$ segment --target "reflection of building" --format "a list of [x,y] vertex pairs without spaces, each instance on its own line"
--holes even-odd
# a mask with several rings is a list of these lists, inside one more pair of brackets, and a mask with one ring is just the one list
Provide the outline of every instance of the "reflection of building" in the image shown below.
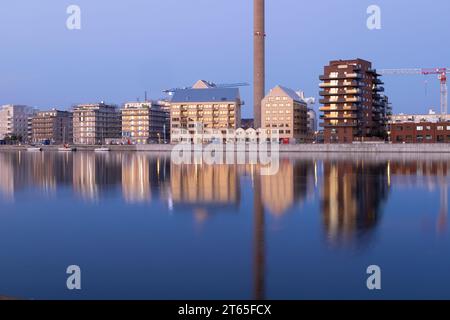
[[14,198],[15,180],[15,168],[17,164],[14,160],[14,154],[10,153],[5,153],[1,152],[0,155],[0,194],[5,198],[11,200]]
[[142,102],[126,103],[121,111],[122,117],[122,132],[123,138],[128,139],[130,142],[140,144],[145,144],[153,142],[162,142],[169,139],[170,129],[170,116],[164,105],[155,101]]
[[73,184],[74,190],[88,200],[97,200],[102,193],[106,193],[110,190],[120,186],[122,177],[122,160],[120,154],[106,154],[82,153],[75,153],[73,156]]
[[176,90],[171,101],[171,141],[175,143],[182,141],[184,135],[190,134],[191,135],[198,134],[199,128],[209,134],[216,130],[221,134],[227,134],[231,130],[235,130],[241,126],[241,100],[238,88],[220,88],[211,83],[203,81],[198,81],[192,89],[184,89]]
[[270,92],[262,101],[262,128],[270,135],[274,133],[278,133],[281,140],[285,139],[298,142],[302,142],[305,141],[308,129],[307,103],[302,99],[300,95],[293,90],[281,86],[277,86],[270,91]]
[[54,110],[38,112],[32,119],[32,143],[38,143],[47,142],[54,144],[72,143],[73,139],[72,122],[72,115],[70,112],[53,109]]
[[79,105],[74,107],[73,116],[73,136],[75,144],[85,144],[90,145],[105,144],[105,140],[117,139],[121,139],[121,121],[120,114],[115,106],[114,106],[101,103],[97,104]]
[[236,166],[224,165],[176,165],[172,164],[171,169],[171,190],[172,202],[177,203],[199,205],[225,206],[237,204],[240,200],[240,192],[238,175]]
[[406,160],[402,161],[390,161],[390,171],[392,182],[402,186],[426,186],[431,190],[436,189],[440,184],[439,178],[444,179],[450,177],[450,161],[436,160],[437,161],[429,160]]
[[388,102],[380,93],[384,91],[384,88],[378,85],[384,84],[378,79],[379,76],[373,68],[371,62],[359,59],[354,60],[347,60],[331,61],[329,65],[324,67],[324,74],[319,79],[325,82],[319,84],[323,91],[319,92],[323,99],[319,102],[324,106],[320,109],[323,113],[322,117],[323,121],[325,143],[351,143],[354,141],[365,140],[373,138],[379,138],[384,139],[386,135],[387,114]]
[[274,175],[266,176],[261,176],[261,197],[265,208],[271,213],[278,216],[282,215],[288,210],[297,202],[305,198],[307,191],[307,185],[312,182],[311,178],[314,174],[314,162],[298,161],[292,161],[288,159],[284,159],[280,161],[280,167],[278,173]]
[[157,196],[161,196],[167,180],[170,176],[170,160],[166,158],[159,158],[149,157],[144,154],[133,153],[129,154],[124,154],[122,161],[122,191],[125,201],[132,203],[147,202],[151,201],[154,194]]
[[24,154],[11,152],[3,153],[0,153],[0,193],[7,199],[13,200],[15,192],[26,188],[35,187],[39,190],[48,191],[56,191],[58,186],[70,185],[72,180],[72,163],[71,158],[68,154],[48,153],[28,153]]
[[14,136],[18,140],[26,141],[28,139],[29,127],[29,118],[33,116],[35,112],[33,108],[27,106],[19,105],[5,105],[0,107],[0,141],[7,137],[14,138]]
[[58,186],[70,185],[72,180],[72,169],[73,165],[71,156],[67,154],[50,153],[46,153],[33,153],[28,156],[28,161],[30,162],[29,175],[33,184],[43,190],[55,192]]
[[386,200],[389,188],[387,176],[388,176],[388,163],[373,163],[361,161],[355,162],[351,160],[349,161],[332,161],[324,163],[324,176],[322,197],[322,211],[324,223],[327,234],[327,238],[334,243],[349,243],[356,238],[362,238],[370,233],[374,227],[375,228],[379,221],[380,212],[382,203]]

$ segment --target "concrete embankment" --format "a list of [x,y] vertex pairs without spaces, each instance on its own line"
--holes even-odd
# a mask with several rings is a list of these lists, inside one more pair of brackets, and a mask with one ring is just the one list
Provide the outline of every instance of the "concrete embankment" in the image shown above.
[[[280,145],[279,149],[281,153],[414,153],[418,154],[437,153],[450,154],[450,144],[378,144],[369,143],[365,144],[348,144],[336,145],[314,144],[290,145]],[[121,146],[108,146],[112,152],[171,152],[174,146],[172,145],[142,145],[134,146],[125,145]],[[0,151],[26,151],[27,146],[4,146],[0,146]],[[93,151],[99,146],[76,146],[77,151]],[[42,146],[43,151],[58,151],[58,146]]]

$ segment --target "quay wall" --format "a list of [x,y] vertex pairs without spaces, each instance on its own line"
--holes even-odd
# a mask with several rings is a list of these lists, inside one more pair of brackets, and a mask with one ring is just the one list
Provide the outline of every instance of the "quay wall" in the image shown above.
[[[365,143],[363,144],[310,144],[288,145],[280,145],[280,152],[283,153],[414,153],[418,154],[429,153],[435,153],[450,154],[450,144],[401,144]],[[108,146],[112,152],[116,151],[125,152],[171,152],[174,145],[158,145],[132,145]],[[25,151],[28,146],[12,146],[0,145],[0,151],[16,151],[20,150]],[[99,146],[75,146],[78,151],[92,151]],[[58,146],[42,146],[43,151],[58,151]]]

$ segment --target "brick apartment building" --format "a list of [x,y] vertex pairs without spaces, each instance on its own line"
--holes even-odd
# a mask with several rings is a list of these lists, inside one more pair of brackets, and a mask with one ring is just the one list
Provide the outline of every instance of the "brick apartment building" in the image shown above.
[[320,124],[324,129],[324,143],[351,143],[355,141],[386,140],[387,134],[388,116],[390,112],[390,106],[387,97],[383,95],[384,89],[377,73],[372,67],[372,63],[361,59],[345,60],[331,61],[329,65],[324,67],[324,75],[320,76],[320,80],[324,82],[320,83],[320,95],[324,98],[320,100],[323,123]]
[[450,143],[450,116],[446,115],[438,115],[431,113],[427,115],[393,115],[390,126],[391,134],[390,138],[392,143]]

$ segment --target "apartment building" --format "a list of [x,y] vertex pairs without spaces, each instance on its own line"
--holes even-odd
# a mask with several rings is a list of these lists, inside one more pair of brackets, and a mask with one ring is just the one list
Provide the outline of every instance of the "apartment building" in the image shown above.
[[390,128],[390,139],[392,143],[450,143],[450,115],[435,114],[431,109],[429,114],[420,115],[404,114],[394,115],[391,117]]
[[241,126],[241,102],[240,93],[238,88],[220,88],[211,83],[203,81],[199,81],[192,88],[176,90],[173,95],[171,102],[171,112],[170,116],[171,134],[171,142],[176,143],[181,142],[188,135],[200,134],[206,137],[210,137],[215,134],[234,134],[235,130]]
[[106,104],[102,102],[95,104],[84,104],[73,107],[73,136],[74,144],[97,145],[106,144],[107,141],[115,140],[120,140],[122,136],[121,132],[122,128],[121,123],[121,116],[119,111],[116,106]]
[[372,67],[372,63],[361,59],[345,60],[331,61],[329,65],[324,67],[324,75],[320,76],[320,80],[324,82],[320,83],[320,95],[324,98],[320,100],[323,123],[320,124],[324,129],[324,137],[325,143],[350,143],[357,141],[384,140],[387,135],[388,110],[389,104],[387,97],[383,95],[384,89],[378,73]]
[[29,120],[36,112],[36,110],[30,107],[22,105],[11,105],[4,105],[0,107],[0,140],[3,140],[7,138],[12,138],[13,140],[25,142],[28,141],[29,133]]
[[40,111],[32,118],[31,125],[32,139],[30,140],[34,143],[46,143],[59,145],[62,144],[71,144],[73,141],[72,113],[68,111],[63,111],[55,109],[47,111]]
[[305,142],[308,131],[308,109],[306,101],[304,101],[300,95],[293,90],[282,86],[277,86],[271,90],[262,101],[262,129],[265,130],[270,140],[275,135],[279,136],[280,141],[289,142]]
[[134,102],[126,103],[121,110],[122,122],[122,136],[128,143],[137,144],[160,143],[169,141],[170,137],[170,113],[164,101],[147,101],[145,102]]

